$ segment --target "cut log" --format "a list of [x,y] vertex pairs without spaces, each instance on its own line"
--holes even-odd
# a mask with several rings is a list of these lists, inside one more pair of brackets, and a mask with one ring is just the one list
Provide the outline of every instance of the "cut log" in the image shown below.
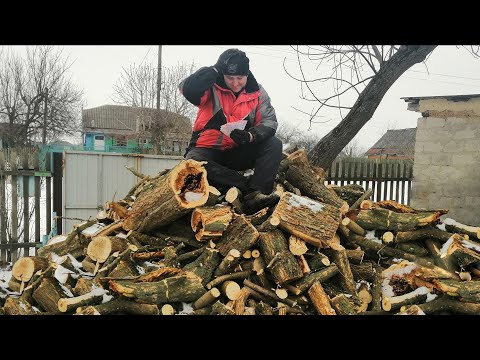
[[[278,302],[282,302],[290,306],[299,308],[298,307],[297,303],[295,301],[288,298],[282,299],[279,298],[275,292],[268,289],[266,289],[246,279],[243,282],[244,285],[253,290],[265,296]],[[252,294],[253,296],[253,291]]]
[[221,293],[226,297],[231,300],[236,300],[240,294],[241,289],[238,283],[234,281],[230,280],[223,282],[220,287]]
[[423,304],[417,306],[427,314],[443,313],[446,312],[453,314],[474,315],[480,315],[480,304],[476,303],[472,303],[462,302],[451,298],[447,296],[443,296]]
[[[278,229],[270,232],[261,232],[258,240],[261,251],[264,255],[264,259],[267,264],[274,281],[279,285],[301,278],[303,273],[293,254],[288,249],[287,241],[281,230]],[[275,258],[276,259],[274,263],[270,264]]]
[[218,266],[214,273],[214,276],[218,277],[234,271],[235,267],[235,266],[240,260],[240,253],[239,251],[235,249],[231,249],[227,256],[225,256]]
[[348,211],[349,207],[346,201],[342,200],[337,194],[326,187],[323,182],[320,182],[312,176],[312,174],[304,171],[300,168],[291,164],[285,174],[285,179],[301,191],[302,195],[323,203],[328,204],[340,209],[341,213],[344,214]]
[[305,258],[304,255],[297,255],[299,256],[295,256],[298,264],[300,268],[303,275],[309,274],[311,271],[310,267],[309,267],[308,263]]
[[325,252],[327,255],[337,266],[339,274],[338,281],[341,287],[348,293],[353,296],[357,296],[355,283],[345,249],[342,245],[331,244],[329,249],[325,249]]
[[308,252],[304,255],[307,261],[311,271],[316,271],[330,265],[330,260],[327,255],[324,254],[320,252]]
[[273,315],[273,310],[271,306],[269,304],[262,301],[259,301],[255,307],[255,310],[257,315]]
[[305,254],[308,250],[308,248],[304,240],[301,239],[293,235],[292,234],[289,238],[289,249],[292,254],[297,255],[301,255]]
[[183,270],[191,272],[195,274],[200,278],[203,285],[206,285],[212,278],[214,272],[220,263],[221,259],[218,250],[210,248],[205,248],[201,255],[194,261],[184,266]]
[[213,186],[209,184],[208,189],[209,193],[207,202],[204,204],[207,206],[214,206],[217,202],[217,201],[221,194],[219,190]]
[[21,298],[17,298],[9,296],[10,297],[7,297],[4,305],[3,308],[5,315],[31,315],[36,313],[36,312],[33,308],[28,302]]
[[332,307],[330,303],[330,299],[325,292],[321,284],[317,281],[312,285],[308,291],[308,295],[316,311],[320,315],[336,315],[335,311]]
[[325,268],[314,273],[311,273],[303,278],[296,281],[292,284],[299,289],[302,293],[306,291],[317,281],[321,283],[335,276],[338,272],[338,268],[336,264],[332,264]]
[[394,240],[396,243],[400,243],[433,238],[442,242],[447,242],[453,234],[449,232],[443,231],[436,227],[428,226],[417,230],[401,232],[397,233]]
[[118,237],[106,236],[100,236],[92,239],[87,248],[87,254],[94,262],[104,263],[111,254],[117,251],[122,252],[128,248],[128,242],[124,239]]
[[217,247],[216,247],[223,257],[227,256],[231,249],[237,249],[241,254],[254,245],[258,238],[259,234],[255,227],[246,220],[244,215],[241,215],[231,222],[221,239],[217,244]]
[[206,206],[198,207],[192,212],[191,223],[192,228],[195,233],[195,238],[199,241],[203,242],[212,239],[220,237],[233,219],[233,215],[230,206],[217,205],[217,206],[210,207]]
[[373,282],[377,274],[372,263],[368,262],[363,262],[365,263],[357,264],[350,264],[351,269],[353,277],[355,281],[365,280],[371,282]]
[[160,310],[160,314],[163,315],[173,315],[175,314],[175,310],[172,305],[168,304],[164,304],[161,308]]
[[457,234],[453,234],[451,238],[444,244],[441,250],[441,257],[445,258],[449,256],[453,258],[460,268],[465,268],[471,264],[475,263],[480,261],[480,244],[476,242],[469,240],[465,240],[461,235]]
[[233,280],[242,279],[242,280],[250,276],[253,272],[252,270],[243,270],[245,271],[241,271],[233,273],[220,276],[214,279],[206,285],[207,290],[208,289],[212,289],[213,287],[218,285],[228,280]]
[[324,244],[328,244],[329,240],[332,239],[340,223],[341,215],[339,210],[333,206],[315,201],[305,197],[301,197],[286,191],[282,196],[273,213],[272,216],[280,219],[279,227],[292,235],[296,236],[313,245],[318,247]]
[[458,222],[450,218],[445,218],[443,222],[447,231],[454,233],[466,234],[468,235],[470,239],[480,239],[480,227],[466,225]]
[[434,282],[435,289],[452,297],[455,297],[464,302],[476,303],[480,303],[480,281],[474,281],[460,282],[448,279],[436,279],[432,281]]
[[145,232],[151,231],[166,225],[183,216],[190,212],[194,208],[204,205],[208,199],[209,193],[208,183],[206,173],[203,163],[190,159],[182,161],[167,173],[157,179],[152,181],[151,186],[143,190],[138,196],[124,221],[124,229]]
[[346,217],[342,219],[341,224],[345,226],[351,231],[359,235],[364,236],[366,233],[366,231],[355,222],[349,218],[347,217]]
[[365,252],[359,248],[354,250],[352,249],[345,249],[346,254],[350,263],[355,264],[361,264],[363,261],[365,256]]
[[234,210],[237,214],[244,214],[244,211],[242,203],[241,204],[242,193],[239,189],[235,187],[231,187],[227,192],[225,196],[225,200],[232,205],[232,206]]
[[441,244],[436,240],[432,239],[428,239],[424,241],[426,247],[430,252],[434,259],[434,263],[438,266],[447,270],[447,271],[454,272],[458,270],[458,267],[455,265],[454,260],[450,255],[446,254],[442,258],[441,249]]
[[72,293],[76,296],[80,296],[89,293],[93,288],[93,281],[89,279],[82,277],[80,277],[77,281],[76,286],[72,289]]
[[385,293],[382,297],[382,306],[383,310],[388,311],[395,311],[399,309],[403,306],[408,305],[424,303],[427,297],[429,290],[425,287],[420,287],[413,291],[403,295],[391,297],[385,296]]
[[384,201],[379,201],[372,204],[372,207],[377,208],[381,208],[385,209],[390,210],[397,213],[407,213],[414,214],[425,213],[438,212],[443,215],[448,213],[448,209],[435,209],[431,210],[421,209],[416,209],[409,206],[397,202],[393,200],[382,200]]
[[206,307],[213,304],[221,294],[218,288],[213,287],[207,292],[199,298],[192,304],[192,309],[197,310]]
[[133,277],[138,275],[138,271],[135,266],[135,265],[132,261],[124,260],[119,260],[118,265],[114,266],[116,264],[112,264],[112,269],[110,272],[107,268],[107,271],[103,273],[98,272],[100,273],[98,274],[105,274],[101,276],[104,276],[108,273],[108,276],[116,278],[120,278]]
[[331,187],[331,191],[332,190],[336,193],[338,197],[347,202],[349,206],[352,206],[365,192],[363,186],[356,184],[346,184],[348,185],[339,186],[335,186]]
[[439,219],[442,214],[439,211],[435,212],[424,212],[416,214],[408,213],[398,213],[381,208],[373,208],[368,210],[359,210],[354,221],[363,228],[369,230],[378,230],[407,231],[415,230],[416,228],[431,225]]
[[240,292],[236,299],[235,299],[233,303],[233,307],[232,307],[236,315],[243,315],[245,311],[245,303],[248,298],[250,294],[250,291],[248,287],[244,286],[245,287],[241,288]]
[[339,294],[330,300],[330,302],[333,308],[338,315],[353,315],[357,314],[357,312],[354,307],[352,303],[350,302],[345,294]]
[[40,270],[45,270],[49,266],[49,262],[46,258],[38,257],[26,256],[28,257],[23,257],[17,260],[14,264],[12,268],[12,276],[21,282],[28,282],[32,278],[33,274]]
[[356,200],[356,202],[351,205],[349,210],[353,210],[359,208],[362,202],[366,200],[368,201],[368,200],[373,193],[373,189],[370,188],[361,196]]
[[66,296],[68,296],[60,286],[56,280],[51,278],[47,278],[43,277],[40,284],[32,294],[33,299],[46,311],[52,313],[60,313],[58,306],[58,301]]
[[89,306],[84,309],[75,315],[96,315],[119,314],[144,315],[159,315],[160,312],[157,305],[143,304],[132,301],[119,298],[117,298],[107,302],[93,306]]
[[63,313],[67,312],[71,312],[82,306],[87,306],[96,304],[100,303],[103,299],[104,294],[106,294],[105,290],[101,288],[95,288],[90,292],[76,297],[68,298],[60,298],[57,303],[58,310]]
[[425,314],[421,308],[417,305],[413,305],[405,308],[405,309],[395,315],[425,315]]
[[91,240],[92,239],[81,234],[83,230],[87,228],[96,223],[96,220],[90,220],[74,228],[67,236],[65,240],[60,242],[49,245],[44,246],[37,250],[37,254],[42,257],[46,257],[52,252],[57,255],[61,256],[69,254],[76,258],[84,256],[84,250],[88,245]]
[[268,212],[269,208],[267,207],[262,209],[251,215],[247,215],[245,216],[248,221],[254,226],[256,226],[260,225],[268,218],[269,214]]
[[144,282],[132,283],[131,281],[119,280],[109,280],[109,288],[113,291],[127,297],[143,303],[154,304],[160,304],[172,302],[191,302],[195,301],[206,292],[201,282],[201,278],[190,272],[183,272],[179,275],[176,275],[159,281],[151,282]]
[[211,314],[214,315],[235,315],[235,312],[229,307],[219,301],[216,301],[213,305]]

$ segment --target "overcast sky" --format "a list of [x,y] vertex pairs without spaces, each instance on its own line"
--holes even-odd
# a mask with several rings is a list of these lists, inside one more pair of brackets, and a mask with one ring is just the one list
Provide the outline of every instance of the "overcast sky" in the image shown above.
[[[389,90],[372,118],[355,138],[357,145],[368,150],[388,129],[398,129],[415,127],[420,114],[407,110],[407,104],[400,97],[471,94],[480,93],[480,59],[476,59],[464,49],[458,49],[454,46],[438,46],[427,61],[428,70],[424,64],[417,64],[404,74]],[[238,46],[234,45],[205,45],[185,46],[168,45],[162,47],[162,62],[164,66],[171,67],[181,62],[191,63],[193,61],[199,66],[213,65],[221,52],[229,48],[236,47],[246,52],[250,60],[250,68],[259,83],[266,89],[270,96],[280,122],[287,122],[306,130],[308,126],[308,117],[292,107],[308,112],[314,107],[299,98],[300,84],[289,77],[284,71],[283,64],[285,57],[287,66],[292,69],[296,68],[295,53],[289,46],[267,45]],[[63,52],[74,62],[71,68],[71,74],[76,83],[85,90],[85,97],[88,108],[114,103],[112,99],[113,85],[119,78],[123,68],[132,64],[149,63],[156,66],[157,62],[158,46],[107,46],[97,45],[91,46],[77,45],[75,46],[63,46]],[[338,114],[331,111],[318,120],[331,120],[325,123],[315,125],[311,130],[322,136],[328,133],[341,120]]]

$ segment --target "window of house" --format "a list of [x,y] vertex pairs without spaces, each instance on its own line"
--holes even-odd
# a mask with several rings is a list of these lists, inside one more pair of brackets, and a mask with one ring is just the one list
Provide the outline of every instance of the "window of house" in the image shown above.
[[127,146],[127,141],[126,137],[120,137],[116,136],[118,137],[114,138],[113,145],[116,146]]
[[180,152],[180,142],[176,141],[173,141],[173,150],[174,154],[176,152]]

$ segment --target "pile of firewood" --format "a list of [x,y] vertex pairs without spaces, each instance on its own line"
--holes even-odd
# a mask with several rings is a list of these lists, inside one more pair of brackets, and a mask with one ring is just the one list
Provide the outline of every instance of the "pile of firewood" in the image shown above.
[[224,195],[208,184],[203,163],[190,160],[180,162],[177,166],[154,177],[136,173],[141,179],[122,200],[109,202],[95,218],[78,225],[67,234],[53,238],[33,256],[22,257],[14,263],[8,288],[0,288],[1,311],[5,314],[117,314],[168,315],[172,314],[269,315],[302,314],[312,315],[397,314],[437,314],[445,313],[480,314],[480,228],[461,224],[451,219],[439,220],[447,209],[419,210],[390,201],[373,202],[369,200],[371,193],[356,185],[325,187],[323,170],[310,165],[304,151],[296,151],[283,159],[278,172],[276,191],[282,196],[275,207],[263,209],[252,215],[243,214],[242,193],[233,187]]

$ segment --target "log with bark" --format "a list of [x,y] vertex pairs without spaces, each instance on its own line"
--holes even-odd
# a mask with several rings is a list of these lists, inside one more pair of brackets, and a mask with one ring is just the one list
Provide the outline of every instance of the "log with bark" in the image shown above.
[[206,206],[198,207],[192,212],[191,223],[192,228],[195,233],[195,238],[199,241],[206,241],[221,237],[233,218],[233,213],[231,210],[230,206],[216,205],[218,206]]
[[141,232],[145,232],[152,231],[166,225],[183,216],[197,207],[203,205],[207,202],[209,195],[209,191],[206,173],[202,163],[190,159],[182,161],[168,172],[154,181],[139,194],[127,216],[124,221],[124,228],[127,230],[135,230]]
[[289,233],[309,243],[318,247],[323,246],[328,246],[329,241],[333,238],[341,219],[341,214],[339,209],[333,206],[315,201],[305,197],[298,196],[289,192],[285,192],[282,196],[280,200],[272,214],[272,218],[276,218],[280,220],[278,226]]

